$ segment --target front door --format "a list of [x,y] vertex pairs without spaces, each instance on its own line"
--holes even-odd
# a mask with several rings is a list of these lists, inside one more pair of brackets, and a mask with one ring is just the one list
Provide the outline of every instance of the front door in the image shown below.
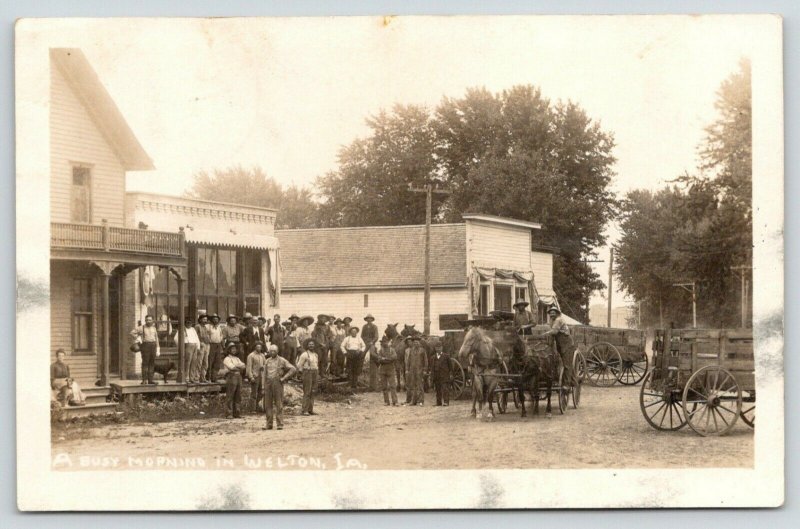
[[120,355],[122,352],[120,349],[120,325],[121,321],[120,314],[120,288],[125,276],[121,276],[114,274],[109,281],[109,373],[112,375],[120,375]]

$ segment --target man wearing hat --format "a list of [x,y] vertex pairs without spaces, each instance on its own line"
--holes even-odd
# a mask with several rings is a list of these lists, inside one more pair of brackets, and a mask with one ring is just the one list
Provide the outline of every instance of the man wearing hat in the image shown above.
[[309,338],[304,342],[303,347],[304,351],[297,360],[297,370],[301,373],[303,382],[303,392],[302,415],[313,415],[317,414],[313,411],[314,395],[317,385],[319,369],[319,356],[317,352],[317,346],[313,338]]
[[556,305],[552,305],[548,310],[549,321],[550,330],[543,334],[547,336],[553,336],[554,346],[561,357],[564,368],[564,375],[567,381],[573,381],[573,385],[576,382],[573,377],[573,361],[574,345],[569,327],[565,321],[560,310]]
[[209,326],[208,317],[205,310],[199,311],[198,320],[195,329],[199,339],[198,363],[199,367],[199,382],[204,385],[208,380],[207,376],[209,364],[210,341],[209,334]]
[[319,359],[319,366],[320,372],[324,373],[327,367],[327,363],[329,340],[329,329],[327,324],[328,318],[326,314],[319,314],[317,317],[317,321],[311,334],[311,338],[313,339]]
[[350,334],[342,341],[341,350],[346,355],[346,366],[351,388],[356,389],[361,370],[361,365],[366,347],[365,343],[362,338],[358,336],[358,328],[354,326],[350,328]]
[[296,336],[297,326],[296,320],[289,319],[281,324],[285,329],[285,334],[283,352],[281,356],[287,359],[290,363],[294,364],[297,356],[297,351],[299,347]]
[[220,322],[220,316],[215,313],[210,315],[210,322],[208,326],[209,350],[208,371],[207,369],[206,379],[211,382],[215,382],[218,378],[222,363],[223,327]]
[[331,328],[331,336],[329,345],[330,355],[329,359],[330,365],[330,371],[332,375],[339,376],[342,374],[344,366],[344,355],[341,351],[341,345],[347,334],[344,324],[342,319],[336,318]]
[[252,404],[251,408],[254,413],[261,411],[260,406],[264,392],[262,376],[262,371],[266,362],[266,357],[263,342],[256,342],[252,351],[248,356],[246,364],[246,377],[250,380],[251,391],[250,395]]
[[265,429],[270,430],[273,426],[273,417],[279,431],[283,428],[283,416],[282,412],[283,402],[283,384],[291,378],[296,372],[295,367],[282,357],[278,356],[278,348],[274,344],[269,346],[269,355],[265,363],[263,370],[263,385],[265,393],[266,425]]
[[436,406],[449,406],[449,391],[451,379],[450,357],[443,349],[441,341],[437,341],[434,345],[434,355],[432,359],[433,365],[431,369],[432,379],[435,390],[436,398]]
[[372,360],[372,354],[375,350],[375,346],[378,341],[380,336],[378,328],[374,323],[375,318],[371,314],[367,314],[364,318],[367,323],[362,327],[361,337],[365,344],[366,348],[365,350],[370,354],[369,377],[369,387],[371,391],[377,391],[377,365]]
[[314,317],[306,315],[302,317],[297,320],[297,328],[295,331],[295,335],[298,344],[298,348],[309,338],[311,338],[311,331],[308,326],[314,323]]
[[285,345],[284,344],[286,336],[286,332],[284,327],[281,323],[281,318],[280,314],[275,314],[273,318],[273,324],[268,327],[266,334],[270,342],[278,347],[279,352],[279,356],[286,357],[284,349]]
[[234,342],[230,342],[226,344],[226,357],[223,362],[223,369],[225,374],[226,388],[226,418],[237,418],[241,417],[240,411],[241,401],[242,372],[246,370],[246,366],[238,357],[238,344]]
[[405,340],[407,348],[405,353],[406,383],[408,404],[422,406],[424,402],[423,380],[425,371],[427,371],[427,355],[425,350],[420,343],[421,339],[419,335],[408,336]]
[[381,338],[380,347],[375,353],[375,361],[378,366],[378,374],[380,382],[380,386],[383,393],[384,401],[386,406],[390,406],[390,395],[391,397],[391,406],[397,406],[396,383],[395,375],[397,356],[396,352],[392,345],[391,340],[385,335]]
[[518,298],[513,306],[514,310],[514,327],[518,330],[524,326],[529,325],[536,325],[536,319],[532,312],[528,309],[529,303],[522,298]]
[[244,364],[243,353],[240,341],[241,340],[240,335],[243,329],[241,325],[238,322],[238,317],[233,314],[229,314],[226,321],[228,321],[222,330],[222,334],[223,340],[226,345],[226,355],[229,342],[236,344],[237,350],[237,354]]
[[195,329],[191,318],[186,318],[184,325],[177,330],[173,338],[175,343],[179,343],[179,333],[184,333],[184,350],[185,354],[184,359],[183,371],[186,382],[190,384],[194,384],[198,383],[200,379],[199,365],[199,349],[200,343],[198,335]]
[[245,351],[249,355],[254,349],[256,343],[260,342],[263,344],[266,340],[266,335],[263,329],[259,325],[259,319],[251,317],[247,322],[245,329],[240,333],[240,340]]

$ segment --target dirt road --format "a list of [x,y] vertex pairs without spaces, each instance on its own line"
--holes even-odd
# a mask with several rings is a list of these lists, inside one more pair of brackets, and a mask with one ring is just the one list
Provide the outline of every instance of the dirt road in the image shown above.
[[54,468],[69,470],[108,468],[225,468],[236,469],[266,467],[286,469],[353,467],[375,469],[569,468],[751,467],[753,463],[753,433],[740,419],[730,436],[704,439],[687,428],[676,432],[657,432],[649,427],[639,412],[638,387],[617,387],[605,388],[584,387],[581,407],[559,415],[557,408],[552,418],[536,417],[521,418],[511,403],[508,415],[498,415],[494,422],[482,422],[469,417],[470,401],[454,401],[450,407],[433,407],[429,393],[424,407],[385,407],[378,393],[358,395],[351,404],[317,402],[317,417],[288,416],[285,430],[263,431],[264,417],[252,415],[238,420],[204,419],[154,424],[120,424],[92,427],[82,439],[54,441],[52,449]]

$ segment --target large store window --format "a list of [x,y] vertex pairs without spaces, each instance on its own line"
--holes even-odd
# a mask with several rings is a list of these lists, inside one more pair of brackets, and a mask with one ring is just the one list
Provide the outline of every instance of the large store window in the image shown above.
[[236,250],[202,247],[197,247],[194,262],[194,277],[189,287],[196,305],[194,309],[219,314],[223,320],[230,314],[240,315],[247,311],[255,315],[261,312],[261,253],[253,250]]
[[73,352],[79,354],[92,353],[92,329],[93,311],[91,279],[74,279],[72,293],[72,344]]

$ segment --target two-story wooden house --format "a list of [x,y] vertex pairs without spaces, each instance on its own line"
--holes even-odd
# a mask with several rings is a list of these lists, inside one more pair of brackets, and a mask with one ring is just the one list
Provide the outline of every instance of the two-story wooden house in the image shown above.
[[177,295],[181,300],[186,276],[187,258],[183,233],[178,230],[162,232],[126,226],[125,211],[126,189],[126,171],[154,169],[153,163],[140,144],[82,52],[78,49],[51,49],[50,54],[50,190],[51,236],[50,249],[51,271],[51,357],[59,348],[66,351],[73,376],[85,385],[92,385],[97,379],[105,387],[110,378],[123,372],[129,341],[126,335],[135,322],[122,318],[125,279],[133,271],[146,266],[160,267],[173,277],[177,285]]

